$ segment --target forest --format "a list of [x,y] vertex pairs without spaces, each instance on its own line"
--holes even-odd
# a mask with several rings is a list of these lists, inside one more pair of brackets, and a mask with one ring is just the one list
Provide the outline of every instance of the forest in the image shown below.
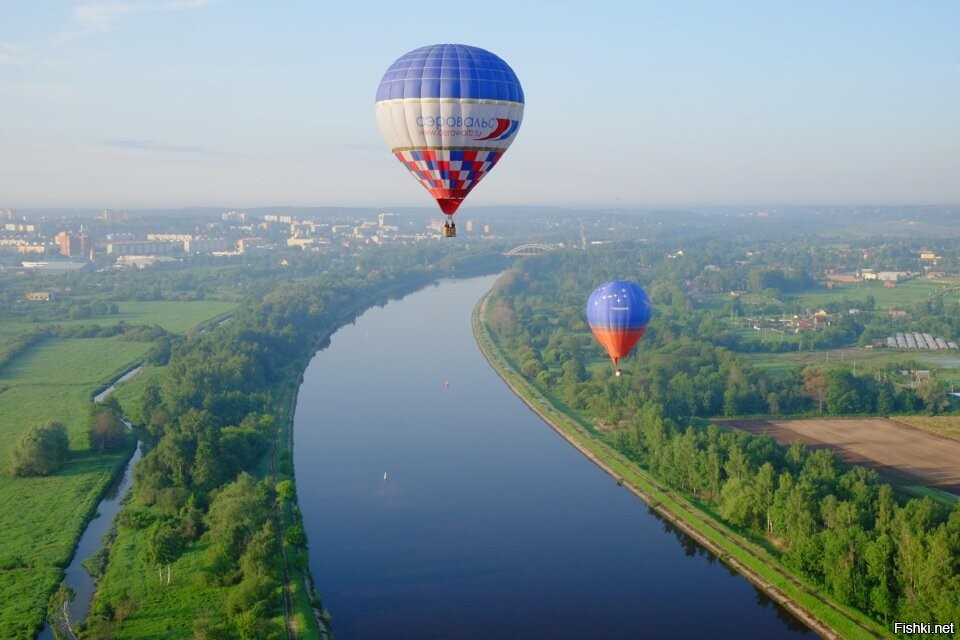
[[[828,449],[809,450],[798,442],[785,448],[770,438],[722,428],[709,419],[737,416],[853,416],[953,412],[946,381],[949,369],[937,371],[923,384],[904,384],[902,370],[918,366],[913,355],[890,356],[884,364],[855,371],[850,361],[800,365],[777,371],[757,364],[762,345],[730,339],[736,316],[762,312],[741,302],[697,303],[708,278],[724,277],[755,291],[766,315],[802,311],[802,294],[825,286],[815,276],[836,265],[840,256],[810,247],[801,266],[790,269],[783,250],[737,264],[717,253],[688,251],[680,260],[667,247],[653,243],[624,243],[582,251],[555,252],[521,262],[499,280],[490,298],[488,324],[519,373],[560,409],[580,416],[599,438],[748,538],[765,545],[785,566],[814,583],[838,603],[855,607],[878,620],[960,620],[960,503],[908,498],[868,468],[846,466]],[[655,314],[633,356],[621,362],[624,376],[615,379],[614,368],[587,328],[584,305],[591,289],[612,278],[634,279],[648,290]],[[809,351],[838,347],[856,349],[866,335],[922,327],[955,338],[960,332],[960,313],[956,294],[918,301],[907,318],[876,313],[844,314],[836,324],[804,339]],[[869,309],[867,297],[839,302],[837,307]],[[704,271],[706,264],[734,265]],[[790,250],[802,255],[804,246]]]

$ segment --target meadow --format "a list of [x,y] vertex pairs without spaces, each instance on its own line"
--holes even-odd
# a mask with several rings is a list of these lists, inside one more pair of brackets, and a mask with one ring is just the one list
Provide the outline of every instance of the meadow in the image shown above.
[[[39,340],[0,367],[0,504],[4,504],[0,517],[0,603],[0,638],[33,638],[44,620],[49,595],[55,590],[71,557],[76,543],[107,485],[132,452],[133,438],[127,451],[110,455],[93,455],[88,448],[87,420],[93,395],[143,359],[151,347],[150,343],[126,341],[113,338],[72,338],[50,337]],[[71,457],[60,471],[48,477],[14,478],[7,472],[9,453],[23,431],[33,425],[60,420],[68,429]],[[120,314],[85,321],[89,324],[111,325],[117,323],[158,325],[169,331],[186,332],[202,324],[222,318],[237,308],[235,303],[203,301],[195,302],[120,302]],[[0,321],[0,349],[21,332],[38,326],[15,320]],[[120,388],[129,400],[153,375],[149,370]]]
[[770,375],[783,375],[791,369],[798,367],[803,368],[810,365],[827,366],[844,363],[857,372],[884,370],[889,365],[905,366],[909,363],[920,365],[932,370],[943,368],[937,358],[935,353],[917,350],[873,349],[852,346],[844,348],[811,351],[776,353],[750,353],[743,356],[754,367],[764,370]]
[[[0,456],[4,471],[0,476],[0,529],[5,533],[0,540],[0,601],[5,603],[0,612],[0,636],[7,638],[30,637],[42,620],[48,595],[57,587],[64,566],[69,563],[76,542],[102,493],[130,452],[97,457],[88,452],[87,418],[93,392],[141,358],[149,348],[149,344],[108,339],[75,339],[49,338],[35,345],[0,369]],[[63,469],[49,477],[13,478],[5,470],[10,451],[22,431],[31,426],[55,420],[62,422],[68,429],[72,455]]]
[[237,307],[237,303],[211,300],[201,301],[126,301],[118,303],[119,313],[110,317],[113,322],[123,321],[130,324],[158,325],[168,331],[176,333],[184,333],[200,325],[230,315]]
[[956,277],[934,279],[926,278],[913,278],[898,282],[890,288],[878,281],[867,281],[860,283],[834,283],[832,288],[824,288],[791,297],[791,300],[799,303],[807,309],[815,310],[832,302],[836,302],[845,298],[849,300],[866,300],[867,296],[871,296],[875,299],[876,309],[885,311],[897,309],[910,310],[918,300],[925,300],[934,295],[946,295],[945,302],[956,301],[959,297],[960,278]]
[[110,549],[109,578],[103,581],[104,592],[99,596],[115,602],[126,597],[137,603],[137,613],[112,631],[113,638],[162,639],[174,637],[190,637],[195,623],[194,612],[207,612],[210,622],[217,622],[222,610],[222,604],[229,587],[205,586],[198,578],[204,563],[203,555],[208,544],[200,544],[188,547],[170,567],[170,584],[166,583],[168,569],[164,567],[162,583],[156,566],[148,566],[142,559],[146,531],[122,527]]

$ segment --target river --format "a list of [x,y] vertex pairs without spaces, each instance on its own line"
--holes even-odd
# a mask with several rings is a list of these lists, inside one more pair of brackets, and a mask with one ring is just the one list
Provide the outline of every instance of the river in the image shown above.
[[369,311],[333,335],[329,346],[316,354],[306,370],[296,406],[294,458],[298,493],[310,546],[310,566],[338,640],[400,638],[635,638],[642,637],[781,638],[814,635],[742,578],[664,521],[557,435],[509,390],[480,354],[469,325],[472,308],[495,281],[490,277],[446,281]]

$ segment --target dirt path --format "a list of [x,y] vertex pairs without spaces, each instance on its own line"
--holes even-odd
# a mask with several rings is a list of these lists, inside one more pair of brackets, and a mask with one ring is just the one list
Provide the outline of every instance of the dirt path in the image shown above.
[[839,419],[769,420],[736,420],[724,421],[718,424],[758,434],[767,434],[786,446],[797,439],[810,447],[828,447],[836,452],[844,462],[869,466],[886,475],[897,477],[909,483],[927,485],[960,495],[960,441],[946,438],[890,420],[881,418],[859,419]]

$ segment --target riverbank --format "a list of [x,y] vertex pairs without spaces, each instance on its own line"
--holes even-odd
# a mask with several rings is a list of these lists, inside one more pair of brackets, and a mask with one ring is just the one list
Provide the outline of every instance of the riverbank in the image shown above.
[[[212,428],[214,446],[232,446],[237,455],[232,467],[210,466],[222,479],[242,461],[246,472],[276,489],[277,500],[269,505],[274,535],[280,545],[268,569],[277,589],[270,616],[234,615],[239,603],[251,601],[248,584],[210,578],[210,539],[194,537],[184,544],[166,570],[174,578],[158,589],[155,573],[142,571],[149,548],[152,523],[164,517],[165,501],[182,500],[183,492],[169,491],[171,467],[166,463],[177,456],[150,458],[154,465],[141,475],[162,489],[146,492],[147,500],[130,504],[111,551],[104,581],[98,590],[91,624],[110,628],[115,637],[171,637],[209,630],[240,634],[239,624],[259,625],[251,635],[264,635],[271,628],[290,638],[329,638],[329,618],[309,572],[308,548],[295,487],[293,418],[304,369],[337,329],[353,322],[365,311],[433,283],[447,274],[438,269],[416,268],[382,276],[353,280],[321,276],[302,285],[281,288],[259,312],[240,317],[235,322],[245,322],[245,343],[238,343],[235,330],[198,332],[191,337],[199,346],[179,351],[156,380],[162,386],[176,367],[219,379],[219,370],[194,354],[203,351],[244,354],[248,344],[270,345],[271,349],[249,350],[253,374],[269,370],[269,378],[256,387],[239,385],[236,394],[252,392],[251,406],[263,405],[257,414],[224,436]],[[208,401],[192,394],[208,387],[194,388],[184,385],[178,397],[196,403]],[[110,613],[133,602],[133,613],[124,610],[122,623]],[[183,485],[198,490],[190,468]],[[248,448],[238,448],[237,435],[250,443]],[[126,399],[136,405],[142,393]],[[198,510],[187,506],[195,523]],[[304,308],[304,298],[311,300],[311,309]],[[276,328],[289,326],[281,336]],[[253,459],[254,447],[263,453]],[[298,340],[288,339],[290,333],[298,334]]]
[[887,637],[890,633],[858,612],[838,605],[821,596],[814,588],[786,571],[769,552],[758,545],[746,540],[686,499],[661,486],[657,480],[591,434],[575,415],[564,412],[521,376],[485,326],[487,294],[475,307],[472,318],[473,331],[480,350],[491,366],[519,398],[570,444],[644,502],[662,518],[677,527],[715,555],[726,565],[743,576],[822,638],[864,638]]

